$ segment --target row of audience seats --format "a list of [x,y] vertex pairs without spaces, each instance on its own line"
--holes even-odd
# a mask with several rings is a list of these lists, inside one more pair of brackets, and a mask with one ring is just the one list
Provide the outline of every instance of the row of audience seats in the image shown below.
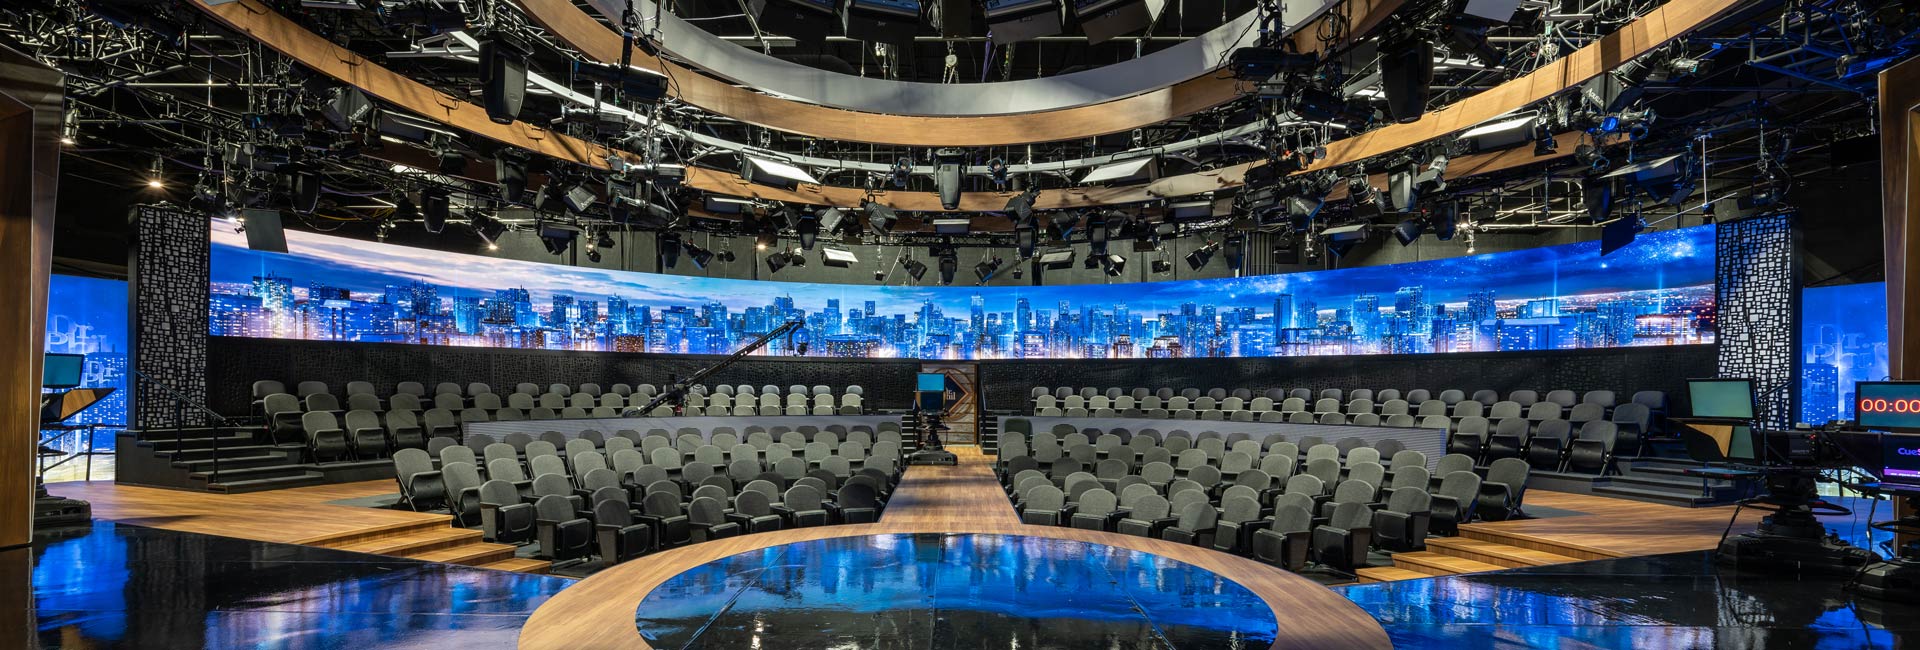
[[875,432],[864,427],[773,431],[751,426],[744,439],[729,430],[715,429],[709,437],[696,430],[684,430],[676,441],[662,429],[643,434],[625,429],[610,437],[593,430],[571,439],[555,431],[540,435],[511,434],[498,443],[483,435],[433,438],[429,450],[404,449],[394,455],[394,466],[403,501],[416,510],[446,507],[459,526],[479,526],[486,540],[514,544],[539,543],[537,556],[561,562],[597,558],[612,564],[658,550],[741,534],[835,523],[875,522],[900,473],[901,455],[898,429]]
[[[310,461],[381,458],[400,448],[422,448],[428,436],[457,434],[464,423],[475,422],[635,417],[643,414],[636,410],[653,400],[656,387],[643,383],[637,390],[620,383],[604,393],[598,384],[583,384],[577,390],[564,384],[549,384],[543,394],[535,383],[521,383],[503,398],[484,383],[459,384],[442,381],[431,400],[425,399],[425,386],[418,382],[400,382],[393,393],[382,398],[368,381],[348,382],[344,403],[322,382],[300,382],[290,394],[282,382],[266,380],[253,383],[255,414],[264,418],[273,441],[291,440],[303,444]],[[830,387],[792,385],[782,399],[779,387],[741,385],[691,388],[685,415],[765,416],[774,415],[802,416],[857,415],[864,413],[863,388],[855,385],[836,395]],[[661,406],[643,415],[661,417],[676,415],[671,407]],[[737,405],[731,395],[743,396]]]
[[[1466,417],[1527,417],[1532,420],[1571,419],[1579,422],[1611,418],[1617,408],[1614,391],[1599,390],[1578,394],[1569,390],[1550,391],[1543,400],[1535,390],[1512,391],[1503,401],[1495,390],[1479,390],[1469,396],[1464,390],[1441,390],[1437,396],[1427,390],[1322,389],[1316,394],[1311,388],[1271,389],[1257,397],[1251,389],[1213,389],[1204,395],[1192,387],[1177,394],[1171,389],[1106,389],[1082,388],[1077,393],[1065,386],[1051,391],[1037,386],[1031,395],[1034,415],[1051,408],[1059,411],[1048,415],[1112,417],[1152,417],[1155,412],[1171,414],[1192,411],[1197,419],[1249,421],[1279,421],[1296,413],[1337,414],[1353,417],[1367,414],[1382,415],[1445,416],[1457,421]],[[1662,391],[1640,391],[1626,404],[1645,409],[1649,419],[1665,417],[1667,399]],[[1275,411],[1280,416],[1264,416]]]
[[1487,468],[1484,480],[1475,470],[1473,457],[1455,454],[1444,455],[1429,473],[1425,455],[1384,440],[1370,447],[1353,438],[1331,444],[1303,439],[1306,449],[1280,435],[1229,441],[1224,437],[1199,438],[1186,448],[1188,437],[1171,435],[1163,442],[1182,449],[1172,455],[1157,434],[1066,429],[1067,433],[1008,434],[997,461],[1002,480],[1025,524],[1066,526],[1160,538],[1253,557],[1290,570],[1300,571],[1310,557],[1333,570],[1349,573],[1365,563],[1367,549],[1402,551],[1421,550],[1428,533],[1447,535],[1474,517],[1497,520],[1520,516],[1529,466],[1523,462],[1506,458]]

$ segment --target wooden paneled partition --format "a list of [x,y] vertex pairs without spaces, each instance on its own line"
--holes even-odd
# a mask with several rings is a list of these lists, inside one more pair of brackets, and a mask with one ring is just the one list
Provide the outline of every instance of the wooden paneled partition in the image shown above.
[[0,548],[24,545],[31,540],[42,355],[51,258],[63,74],[15,51],[0,46],[0,303],[6,306],[0,310]]

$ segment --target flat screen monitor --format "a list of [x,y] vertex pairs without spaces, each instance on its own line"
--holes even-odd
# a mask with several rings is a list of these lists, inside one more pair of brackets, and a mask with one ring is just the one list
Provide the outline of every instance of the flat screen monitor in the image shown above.
[[1687,381],[1692,415],[1701,418],[1754,419],[1754,393],[1750,379],[1691,379]]
[[47,388],[63,389],[81,386],[84,366],[85,355],[49,353],[45,355],[43,370],[43,386]]
[[916,391],[917,410],[928,412],[945,412],[945,391],[935,390]]
[[946,378],[944,374],[938,373],[920,373],[917,377],[917,391],[931,391],[944,393],[946,389]]
[[1881,481],[1908,484],[1920,484],[1920,436],[1910,435],[1889,434],[1882,437],[1883,465]]
[[1856,383],[1856,412],[1857,424],[1863,428],[1888,431],[1920,432],[1920,382],[1876,381]]

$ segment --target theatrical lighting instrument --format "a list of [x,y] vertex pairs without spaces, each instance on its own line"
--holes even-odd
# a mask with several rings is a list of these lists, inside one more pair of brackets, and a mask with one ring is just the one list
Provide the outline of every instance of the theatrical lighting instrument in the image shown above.
[[1172,271],[1172,265],[1170,261],[1163,259],[1155,259],[1150,264],[1151,271],[1156,274],[1164,274]]
[[921,280],[927,271],[927,266],[923,263],[917,260],[903,255],[899,263],[907,272],[910,277],[916,282]]
[[1061,14],[1058,3],[1051,0],[989,0],[982,4],[991,42],[997,46],[1059,34],[1062,30]]
[[1123,275],[1126,262],[1126,258],[1117,254],[1110,254],[1101,257],[1102,263],[1108,276],[1113,277],[1119,277]]
[[778,251],[766,256],[765,262],[768,268],[770,273],[777,273],[784,268],[789,265],[789,258],[787,253],[783,251]]
[[[672,269],[676,266],[682,250],[682,239],[678,233],[666,232],[658,232],[656,236],[656,254],[661,269]],[[596,250],[590,242],[586,247],[591,251]]]
[[1189,252],[1184,258],[1191,270],[1197,271],[1210,263],[1215,252],[1220,249],[1220,244],[1216,242],[1210,242],[1201,247]]
[[847,37],[874,43],[884,43],[895,47],[898,53],[911,45],[919,27],[921,4],[918,0],[851,0],[844,10],[845,32]]
[[1575,148],[1574,158],[1579,162],[1589,167],[1592,171],[1599,172],[1610,168],[1611,162],[1598,148],[1590,144],[1582,143]]
[[547,251],[551,254],[556,255],[563,253],[569,248],[580,233],[579,228],[553,223],[542,218],[536,225],[538,235]]
[[1244,254],[1246,239],[1244,234],[1235,234],[1224,239],[1221,245],[1221,250],[1229,269],[1237,274],[1243,268],[1244,260]]
[[977,263],[974,267],[974,271],[979,281],[983,284],[990,280],[992,276],[996,274],[1003,264],[1003,260],[998,256],[994,256],[987,260]]
[[63,117],[63,122],[60,140],[61,144],[66,145],[76,145],[79,134],[78,118],[79,116],[77,111],[69,109]]
[[1361,223],[1327,228],[1320,233],[1321,238],[1325,240],[1327,251],[1332,253],[1337,257],[1343,257],[1354,247],[1367,239],[1367,224]]
[[716,252],[716,259],[723,263],[730,263],[736,261],[736,255],[729,249],[723,249]]
[[704,270],[715,257],[715,253],[696,244],[690,240],[683,240],[682,247],[689,261],[698,269]]
[[835,207],[830,207],[817,213],[819,232],[831,235],[839,232],[845,224],[846,214],[842,209]]
[[582,81],[588,81],[619,90],[627,100],[648,104],[657,102],[668,94],[669,79],[661,74],[639,68],[591,61],[574,60],[572,64],[573,78]]
[[951,285],[958,270],[957,249],[950,245],[944,245],[936,248],[935,253],[938,257],[938,267],[941,285]]
[[1239,48],[1230,53],[1227,67],[1236,79],[1247,81],[1266,81],[1282,73],[1303,73],[1312,71],[1318,63],[1317,55],[1289,52],[1280,48],[1247,46]]
[[1601,239],[1601,255],[1605,255],[1631,244],[1636,239],[1637,233],[1644,229],[1645,225],[1639,215],[1629,215],[1602,226]]
[[756,235],[756,249],[764,251],[778,244],[778,234],[774,232],[762,232]]
[[1042,269],[1055,270],[1071,268],[1077,252],[1069,247],[1055,247],[1040,253],[1036,260],[1037,267]]
[[1064,241],[1069,238],[1080,221],[1080,214],[1070,211],[1061,211],[1055,213],[1048,221],[1048,233],[1055,241]]
[[1394,227],[1394,234],[1397,240],[1404,246],[1411,245],[1425,232],[1425,224],[1418,218],[1407,218]]
[[494,156],[496,177],[501,201],[512,204],[523,203],[527,182],[528,164],[525,154],[519,150],[510,148],[502,148]]
[[818,185],[820,181],[804,169],[779,161],[743,155],[741,177],[748,182],[768,185],[785,189],[793,189],[804,183]]
[[783,207],[794,230],[797,233],[802,249],[811,251],[821,230],[820,218],[816,213],[809,211],[796,211],[789,207]]
[[599,230],[595,243],[599,248],[612,248],[616,246],[616,242],[608,230]]
[[1587,215],[1587,224],[1601,224],[1610,219],[1613,206],[1613,196],[1616,185],[1610,177],[1588,177],[1582,180],[1582,202]]
[[912,168],[909,160],[903,157],[897,159],[891,168],[890,173],[890,178],[892,183],[896,188],[903,189],[907,187],[911,176]]
[[867,215],[868,227],[875,235],[889,235],[897,222],[897,216],[892,208],[872,201],[867,201],[862,205]]
[[291,190],[292,209],[297,212],[310,215],[317,207],[321,186],[319,174],[310,169],[303,166],[291,170]]
[[943,148],[935,150],[935,169],[934,178],[939,199],[944,209],[953,210],[958,208],[961,195],[961,184],[966,156],[966,150],[957,148]]
[[821,263],[827,266],[839,268],[847,268],[859,261],[851,250],[843,246],[830,245],[822,248],[821,255]]
[[1087,217],[1087,230],[1090,247],[1089,251],[1090,259],[1103,256],[1107,253],[1110,232],[1106,211],[1095,211],[1089,213]]
[[1534,156],[1540,156],[1550,155],[1557,152],[1557,142],[1552,132],[1552,125],[1544,119],[1536,122],[1532,128],[1532,135],[1534,142]]
[[[576,182],[570,185],[550,185],[542,188],[543,193],[550,187],[563,188],[553,192],[546,192],[544,197],[548,202],[557,198],[566,209],[577,214],[583,214],[590,210],[598,201],[598,195],[584,184]],[[536,208],[551,209],[543,205]]]
[[156,189],[165,188],[164,177],[163,159],[159,156],[155,156],[150,167],[146,183],[149,188]]
[[996,157],[989,160],[985,165],[990,179],[996,189],[1004,190],[1009,183],[1009,167],[1004,159]]
[[422,27],[435,34],[466,28],[466,17],[457,4],[443,4],[434,0],[413,0],[409,2],[381,6],[379,12],[386,22],[418,26]]
[[474,231],[487,245],[489,250],[498,250],[498,239],[507,231],[507,225],[496,218],[488,215],[477,213],[470,213],[469,224]]
[[1370,183],[1364,173],[1348,178],[1348,192],[1351,205],[1351,214],[1356,220],[1371,220],[1386,212],[1385,197],[1375,188]]

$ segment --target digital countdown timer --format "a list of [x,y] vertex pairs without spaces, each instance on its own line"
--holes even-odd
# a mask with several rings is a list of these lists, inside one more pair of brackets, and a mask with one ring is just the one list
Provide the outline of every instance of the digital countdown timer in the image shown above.
[[1856,386],[1856,417],[1859,425],[1866,428],[1896,431],[1920,431],[1920,382],[1858,382]]

